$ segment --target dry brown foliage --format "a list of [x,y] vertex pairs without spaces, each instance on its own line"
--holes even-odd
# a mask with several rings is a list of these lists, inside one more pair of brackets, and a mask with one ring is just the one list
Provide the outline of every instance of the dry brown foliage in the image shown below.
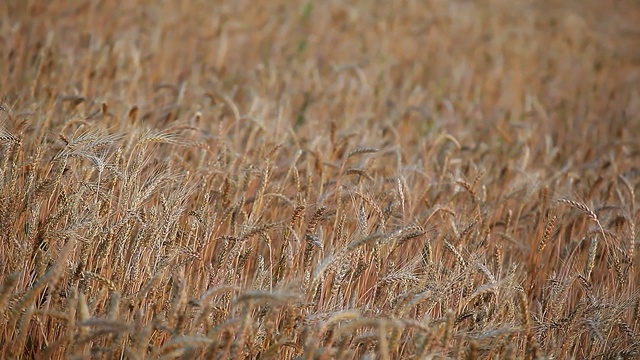
[[171,359],[587,359],[628,359],[640,357],[640,303],[636,229],[640,216],[635,195],[640,185],[640,7],[635,1],[301,1],[10,1],[0,3],[0,358],[7,359]]

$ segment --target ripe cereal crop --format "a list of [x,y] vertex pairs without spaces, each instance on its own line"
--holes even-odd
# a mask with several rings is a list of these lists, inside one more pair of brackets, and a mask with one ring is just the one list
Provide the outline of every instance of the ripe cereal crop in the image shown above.
[[637,257],[639,210],[635,194],[640,186],[640,9],[637,1],[428,0],[378,1],[204,1],[26,1],[10,0],[0,3],[0,359],[640,359],[640,273]]

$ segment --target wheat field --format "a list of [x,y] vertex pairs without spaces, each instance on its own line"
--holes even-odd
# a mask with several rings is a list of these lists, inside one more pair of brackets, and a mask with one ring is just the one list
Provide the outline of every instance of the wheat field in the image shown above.
[[640,5],[634,1],[433,0],[369,1],[199,0],[129,1],[7,0],[0,5],[0,359],[640,359],[640,271],[637,263],[640,169]]

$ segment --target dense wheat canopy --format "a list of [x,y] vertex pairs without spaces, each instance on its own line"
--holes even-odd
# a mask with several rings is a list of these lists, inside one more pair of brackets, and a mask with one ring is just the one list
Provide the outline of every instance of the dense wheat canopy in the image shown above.
[[640,168],[640,5],[634,1],[509,1],[505,0],[343,1],[175,1],[29,1],[7,0],[0,7],[0,359],[458,359],[628,359],[640,357],[640,273],[636,248],[638,243]]

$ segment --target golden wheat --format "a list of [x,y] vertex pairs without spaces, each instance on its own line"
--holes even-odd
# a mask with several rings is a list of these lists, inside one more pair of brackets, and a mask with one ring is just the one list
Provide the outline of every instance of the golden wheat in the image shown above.
[[326,359],[501,358],[512,359],[634,358],[639,355],[637,227],[638,149],[634,136],[640,126],[638,88],[638,6],[632,2],[608,3],[491,0],[486,3],[426,1],[348,4],[341,2],[285,4],[282,0],[246,3],[90,3],[74,6],[57,1],[9,3],[1,7],[0,86],[0,283],[0,358]]

